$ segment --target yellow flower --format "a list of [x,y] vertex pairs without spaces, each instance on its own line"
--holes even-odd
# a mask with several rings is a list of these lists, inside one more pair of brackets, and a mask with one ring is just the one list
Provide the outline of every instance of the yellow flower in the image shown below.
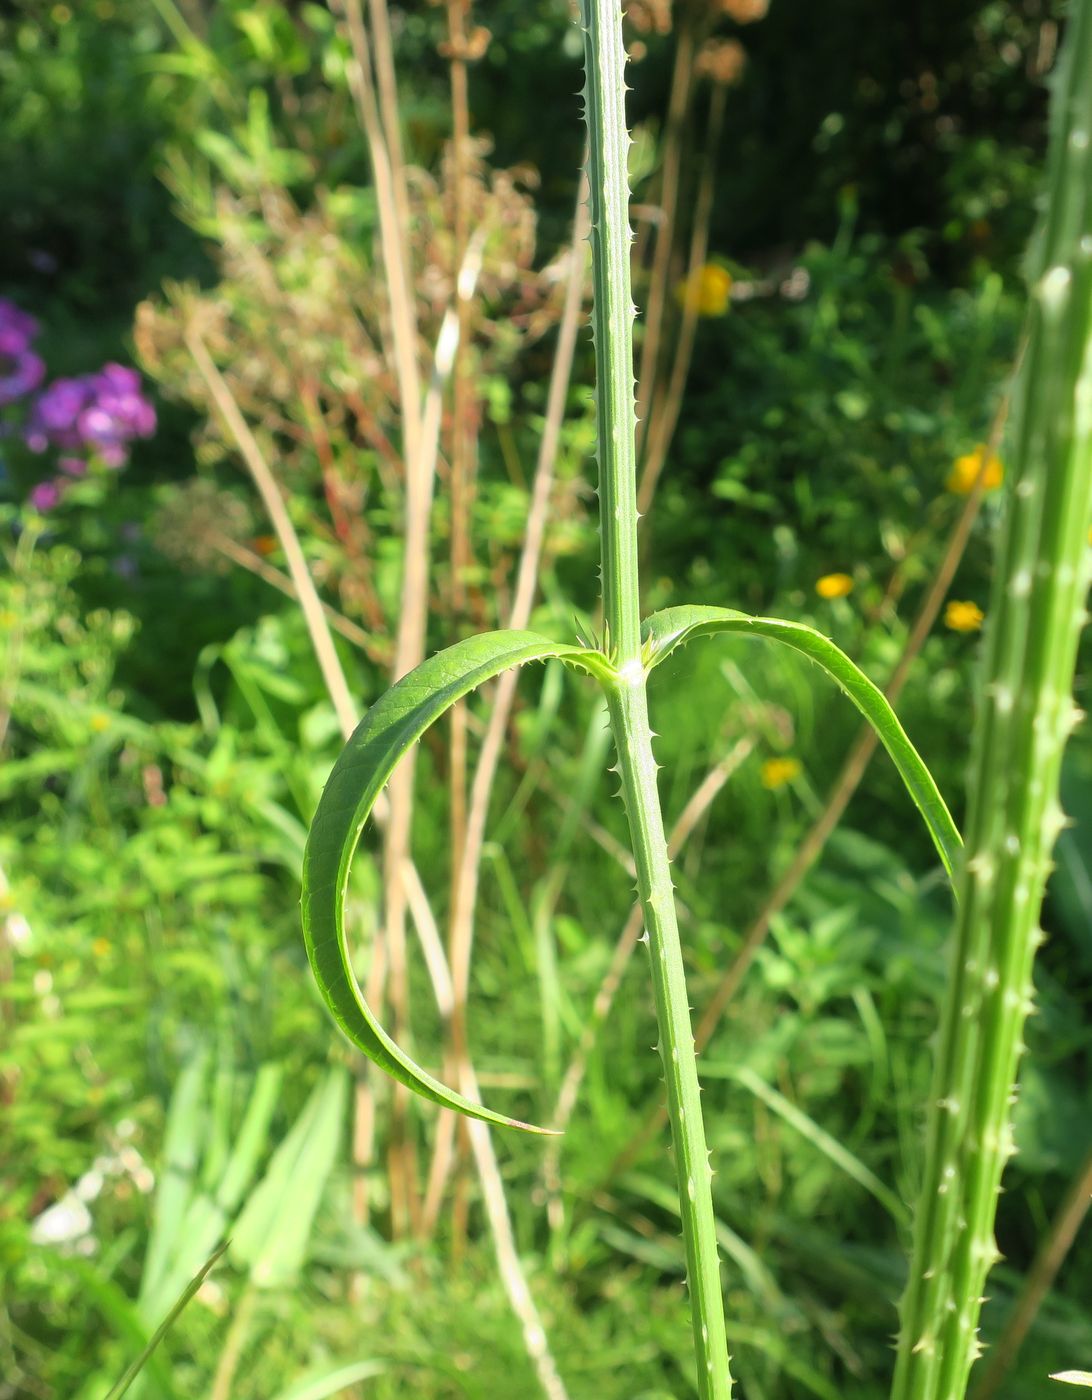
[[731,274],[724,268],[714,264],[705,264],[676,286],[676,295],[681,305],[701,316],[717,317],[726,314],[729,308],[731,287],[733,282]]
[[[956,494],[967,495],[973,490],[987,452],[987,447],[980,443],[973,451],[957,458],[954,462],[946,481],[946,489]],[[986,461],[982,482],[983,490],[988,491],[996,490],[1002,483],[1004,476],[1004,467],[999,457],[995,454],[991,454]]]
[[801,765],[799,760],[793,757],[774,757],[764,761],[761,768],[761,781],[768,790],[775,790],[790,782],[798,776],[801,770]]
[[846,597],[852,590],[854,586],[854,580],[846,573],[833,573],[820,577],[817,581],[815,586],[817,594],[822,598],[830,600]]
[[983,611],[973,601],[963,601],[953,600],[948,602],[944,615],[944,624],[950,629],[958,632],[967,633],[980,630],[984,617]]
[[105,732],[110,726],[110,717],[99,710],[91,716],[89,721],[92,732],[97,733]]
[[111,945],[109,941],[101,936],[92,941],[91,946],[91,951],[96,958],[103,958],[111,951]]

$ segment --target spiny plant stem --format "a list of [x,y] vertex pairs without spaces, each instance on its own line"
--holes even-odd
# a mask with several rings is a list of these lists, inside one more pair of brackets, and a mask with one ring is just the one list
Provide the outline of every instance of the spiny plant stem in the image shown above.
[[620,0],[583,0],[591,204],[602,577],[606,649],[615,666],[615,681],[605,687],[650,949],[654,997],[678,1180],[700,1397],[704,1400],[729,1400],[731,1387],[711,1186],[685,977],[647,707],[646,678],[641,655],[637,538],[635,389],[633,373],[628,154],[630,142],[625,116],[624,54]]
[[1002,1172],[1011,1150],[1010,1104],[1032,990],[1032,961],[1040,936],[1038,916],[1054,843],[1063,820],[1056,799],[1062,750],[1076,717],[1070,698],[1087,582],[1087,532],[1092,496],[1092,0],[1077,0],[1054,90],[1048,209],[1037,239],[1028,349],[1013,405],[1013,488],[994,584],[985,661],[983,704],[972,769],[966,856],[960,880],[960,907],[930,1115],[926,1163],[908,1288],[904,1300],[893,1400],[952,1400],[963,1395],[978,1348],[977,1328],[985,1277],[998,1255],[992,1232]]
[[602,594],[605,620],[605,648],[620,669],[641,659],[637,539],[635,408],[632,331],[635,309],[631,295],[628,151],[631,144],[625,114],[624,54],[621,0],[583,0],[586,82],[584,92],[589,138],[589,180],[592,221],[593,285],[593,333],[595,344]]
[[618,767],[637,869],[639,896],[644,913],[669,1117],[675,1157],[691,1305],[699,1393],[703,1400],[727,1400],[732,1390],[711,1187],[712,1174],[705,1137],[685,975],[656,776],[644,678],[608,690],[608,706],[618,754]]

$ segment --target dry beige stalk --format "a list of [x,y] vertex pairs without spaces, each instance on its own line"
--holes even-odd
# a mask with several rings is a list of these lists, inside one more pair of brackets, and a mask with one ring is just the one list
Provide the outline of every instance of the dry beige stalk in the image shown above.
[[642,447],[648,431],[647,418],[653,399],[668,300],[672,255],[676,235],[683,146],[693,89],[694,57],[697,36],[694,17],[686,10],[679,25],[665,129],[659,201],[660,216],[656,227],[653,260],[644,319],[644,338],[641,349],[637,394],[638,446]]
[[[566,399],[583,304],[589,216],[585,192],[582,185],[575,212],[564,307],[548,393],[544,427],[537,458],[527,524],[508,625],[518,629],[526,626],[533,606]],[[466,836],[461,852],[449,935],[454,1001],[451,1029],[453,1064],[461,1086],[464,1072],[470,1068],[466,1029],[466,1011],[472,953],[474,919],[488,807],[516,688],[517,674],[510,670],[499,679],[471,790]],[[427,1230],[435,1222],[450,1166],[454,1136],[451,1122],[438,1135],[423,1220]]]
[[[646,518],[678,423],[692,357],[700,311],[697,299],[687,296],[684,301],[668,386],[653,401],[638,492],[638,511]],[[719,143],[726,101],[726,87],[718,81],[712,94],[688,259],[687,286],[691,286],[706,261],[715,183],[716,153]]]
[[293,587],[303,613],[325,683],[344,735],[348,738],[356,724],[357,712],[335,649],[326,616],[316,590],[297,534],[289,516],[278,485],[255,437],[222,376],[211,357],[198,327],[191,323],[185,333],[185,340],[194,362],[206,384],[211,399],[237,445],[261,498],[286,558]]

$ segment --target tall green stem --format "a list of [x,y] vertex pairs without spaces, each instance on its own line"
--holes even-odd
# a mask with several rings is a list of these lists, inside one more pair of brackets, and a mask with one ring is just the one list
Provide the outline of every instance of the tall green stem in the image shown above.
[[649,945],[656,1012],[678,1181],[701,1400],[728,1400],[731,1386],[711,1186],[684,969],[648,718],[645,669],[641,657],[637,536],[635,413],[632,337],[634,311],[630,288],[630,230],[627,154],[630,143],[625,116],[624,54],[620,0],[584,0],[589,176],[591,194],[602,580],[607,651],[616,671],[606,690]]
[[1003,1166],[1012,1151],[1010,1107],[1026,1017],[1031,1003],[1033,952],[1041,939],[1038,918],[1054,842],[1062,822],[1057,797],[1061,754],[1077,715],[1070,698],[1088,580],[1088,528],[1092,499],[1092,0],[1076,0],[1055,89],[1047,208],[1036,246],[1028,349],[1014,402],[1012,444],[1013,485],[993,589],[985,660],[983,702],[972,769],[966,855],[960,882],[960,907],[930,1115],[926,1163],[909,1284],[905,1295],[893,1400],[959,1400],[979,1347],[977,1328],[985,1276],[998,1256],[992,1232]]
[[726,1400],[732,1392],[711,1187],[712,1174],[705,1136],[683,961],[652,749],[644,676],[608,690],[608,702],[638,879],[638,893],[644,913],[668,1109],[675,1159],[689,1284],[699,1393],[703,1400]]
[[626,122],[621,0],[583,0],[586,81],[584,92],[589,138],[589,178],[592,221],[593,287],[593,331],[596,361],[596,391],[601,539],[601,576],[606,635],[604,648],[620,667],[639,660],[641,647],[638,572],[636,481],[636,428],[632,333],[635,310],[631,295],[628,151],[631,143]]

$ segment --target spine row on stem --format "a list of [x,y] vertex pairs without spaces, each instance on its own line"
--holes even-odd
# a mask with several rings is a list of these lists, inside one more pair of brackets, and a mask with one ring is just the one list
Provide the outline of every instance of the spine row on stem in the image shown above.
[[1092,0],[1076,0],[1054,91],[1047,208],[1034,246],[1028,348],[1016,391],[1011,435],[1012,485],[991,602],[956,930],[929,1120],[925,1170],[909,1282],[903,1301],[893,1400],[954,1400],[963,1395],[979,1348],[977,1329],[986,1275],[998,1257],[993,1226],[1004,1163],[1012,1152],[1011,1107],[1026,1018],[1031,1007],[1033,956],[1040,941],[1039,914],[1053,847],[1063,821],[1057,798],[1062,751],[1078,716],[1070,697],[1088,584],[1088,532],[1092,501]]

